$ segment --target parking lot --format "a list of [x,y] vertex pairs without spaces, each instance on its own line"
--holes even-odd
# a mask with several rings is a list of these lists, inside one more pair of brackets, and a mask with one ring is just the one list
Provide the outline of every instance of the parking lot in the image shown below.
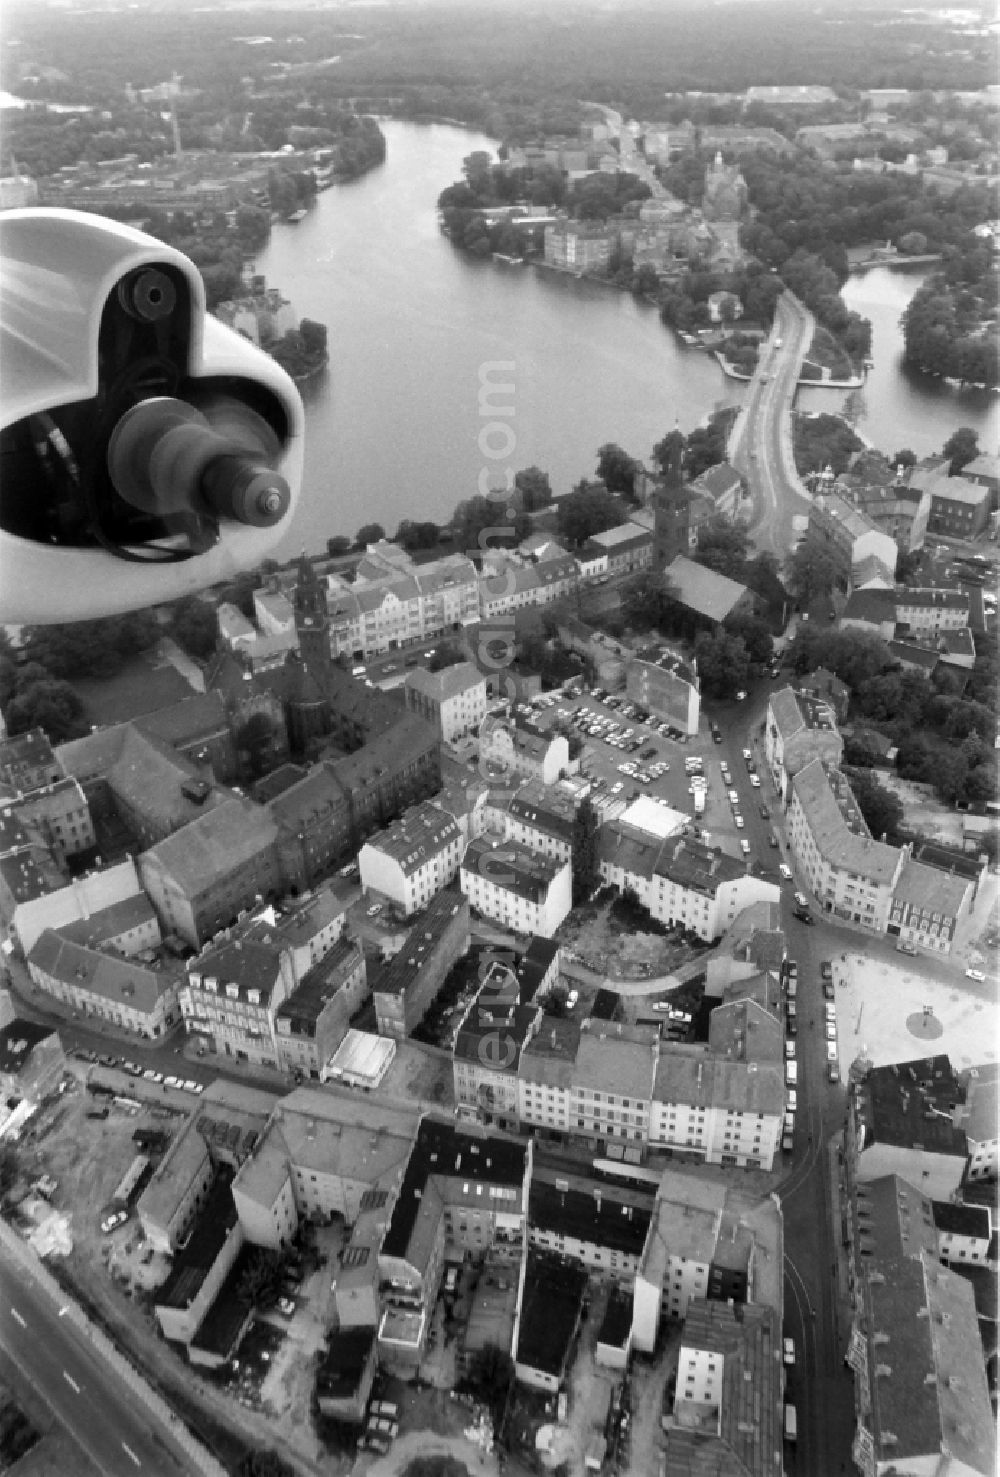
[[[743,749],[739,762],[727,756],[704,714],[698,735],[687,736],[623,697],[599,688],[583,695],[545,694],[522,706],[519,714],[544,728],[576,733],[584,743],[580,769],[593,784],[592,798],[607,819],[619,814],[632,799],[644,794],[690,816],[708,840],[733,856],[776,866],[770,784],[755,748]],[[697,817],[695,813],[697,788],[704,788],[704,813]]]

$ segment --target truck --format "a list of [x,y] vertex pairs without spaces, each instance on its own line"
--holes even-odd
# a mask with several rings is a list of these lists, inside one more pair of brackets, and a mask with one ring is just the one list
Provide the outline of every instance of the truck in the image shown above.
[[700,817],[705,813],[706,796],[704,790],[698,789],[694,795],[694,813],[695,817]]

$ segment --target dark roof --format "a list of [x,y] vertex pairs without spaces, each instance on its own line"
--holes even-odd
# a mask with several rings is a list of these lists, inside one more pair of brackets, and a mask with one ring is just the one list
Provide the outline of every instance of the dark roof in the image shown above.
[[307,1037],[314,1035],[316,1025],[324,1009],[336,996],[348,975],[363,961],[363,955],[359,945],[346,939],[340,939],[305,975],[297,987],[279,1006],[276,1012],[276,1019],[288,1019],[292,1036]]
[[864,1103],[860,1110],[868,1131],[867,1141],[911,1148],[921,1146],[926,1151],[966,1158],[967,1153],[966,1133],[953,1125],[951,1108],[964,1097],[961,1087],[947,1055],[934,1057],[873,1068],[863,1084]]
[[940,1232],[990,1241],[990,1213],[988,1208],[955,1204],[948,1202],[932,1201],[934,1224]]
[[469,909],[467,900],[453,888],[445,888],[433,898],[412,928],[401,950],[388,962],[375,979],[374,988],[376,993],[401,995],[413,982],[418,972],[434,956],[453,927],[468,928]]
[[495,1065],[496,1069],[516,1074],[522,1048],[541,1007],[535,1005],[525,1005],[495,996],[487,980],[477,998],[467,1011],[456,1037],[454,1049],[454,1059]]
[[371,1356],[375,1337],[375,1328],[365,1327],[333,1332],[328,1335],[326,1352],[321,1358],[316,1371],[316,1390],[319,1395],[332,1399],[348,1399],[356,1394]]
[[237,1220],[237,1214],[231,1190],[232,1173],[223,1167],[211,1186],[186,1246],[176,1251],[168,1278],[155,1294],[156,1305],[178,1309],[187,1309],[196,1297]]
[[606,989],[600,989],[595,998],[590,1011],[591,1018],[609,1021],[613,1021],[621,999],[616,993]]
[[420,1124],[382,1248],[384,1256],[405,1257],[427,1182],[433,1175],[518,1188],[524,1183],[528,1144],[503,1135],[459,1127],[441,1119],[424,1118]]
[[621,1202],[607,1184],[594,1182],[591,1192],[577,1187],[556,1188],[569,1182],[561,1180],[554,1183],[535,1174],[531,1182],[529,1198],[529,1224],[538,1230],[566,1236],[636,1256],[641,1255],[650,1224],[652,1207]]
[[528,1004],[533,998],[559,951],[559,944],[550,939],[539,937],[533,937],[528,948],[515,965],[514,971],[518,984],[521,1003]]
[[561,1379],[567,1365],[588,1282],[587,1270],[562,1258],[528,1249],[524,1293],[516,1354],[516,1362]]
[[256,1247],[246,1243],[241,1249],[228,1275],[191,1341],[192,1346],[225,1360],[231,1358],[254,1313],[254,1300],[239,1291],[243,1280],[256,1255]]
[[632,1298],[616,1285],[612,1288],[601,1325],[597,1335],[597,1343],[617,1349],[624,1349],[632,1327]]

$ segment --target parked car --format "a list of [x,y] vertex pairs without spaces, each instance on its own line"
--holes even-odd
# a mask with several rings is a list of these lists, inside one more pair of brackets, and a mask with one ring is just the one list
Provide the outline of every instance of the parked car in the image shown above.
[[382,910],[382,904],[376,903],[369,906],[366,911],[368,916],[371,917],[377,916]]
[[966,977],[976,982],[985,982],[986,976],[984,972],[973,968],[969,968],[965,972]]
[[770,812],[768,806],[762,802],[759,806],[759,812],[762,819],[766,821],[770,820]]
[[740,845],[741,853],[745,856],[749,856],[751,853],[751,849],[749,841],[745,838],[741,838]]
[[797,908],[793,910],[793,916],[799,921],[807,925],[813,925],[815,920],[811,914],[807,909]]
[[789,1367],[794,1366],[796,1360],[794,1339],[790,1337],[784,1337],[782,1343],[782,1356],[784,1365]]
[[839,1065],[835,1058],[834,1060],[828,1061],[827,1070],[827,1079],[832,1084],[838,1084],[840,1080]]
[[802,909],[807,909],[809,905],[809,900],[802,892],[796,891],[794,894],[794,901],[797,906]]
[[896,951],[909,956],[916,956],[918,952],[916,948],[910,943],[901,939],[896,945]]
[[296,1305],[293,1299],[286,1296],[278,1297],[277,1306],[279,1313],[286,1317],[290,1317],[296,1312]]
[[124,1209],[113,1212],[101,1220],[100,1226],[102,1233],[109,1234],[127,1221],[128,1217],[128,1212]]
[[820,971],[821,979],[825,981],[832,981],[833,978],[832,963],[825,960],[821,962]]
[[832,1001],[834,998],[834,986],[832,981],[824,981],[822,986],[824,997],[828,1000]]

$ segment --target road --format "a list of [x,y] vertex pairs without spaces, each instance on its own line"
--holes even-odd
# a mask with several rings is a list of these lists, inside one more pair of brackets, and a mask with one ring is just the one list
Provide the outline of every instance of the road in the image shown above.
[[791,413],[802,360],[811,342],[814,329],[813,316],[787,291],[778,301],[772,333],[762,352],[729,448],[730,459],[749,483],[754,505],[753,541],[758,551],[768,551],[782,558],[793,543],[793,516],[807,514],[810,503],[795,472],[791,448]]
[[16,1388],[22,1382],[43,1398],[59,1421],[105,1477],[136,1477],[137,1472],[156,1477],[190,1477],[190,1461],[175,1441],[170,1427],[145,1404],[140,1402],[89,1336],[59,1310],[64,1306],[38,1279],[26,1274],[21,1262],[0,1245],[0,1344],[7,1376]]

